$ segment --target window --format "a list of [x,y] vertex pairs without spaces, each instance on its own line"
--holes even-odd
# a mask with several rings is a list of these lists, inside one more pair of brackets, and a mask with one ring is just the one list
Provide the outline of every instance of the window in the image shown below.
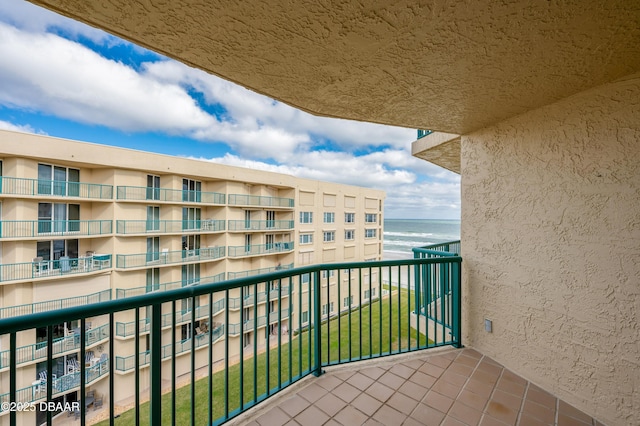
[[345,238],[344,236],[345,241],[349,241],[354,240],[355,236],[355,230],[345,230]]
[[312,244],[313,242],[313,234],[309,233],[307,234],[300,234],[300,243],[301,245],[308,244]]
[[365,300],[370,299],[371,293],[369,290],[365,290],[364,294],[364,298]]
[[200,249],[201,235],[182,235],[182,245],[183,257],[196,256],[200,254]]
[[148,292],[155,291],[159,289],[160,277],[160,268],[151,268],[146,270],[146,291]]
[[322,307],[322,316],[327,315],[328,311],[328,304],[323,304]]
[[265,237],[265,246],[266,250],[272,250],[274,247],[274,235],[272,234],[267,234]]
[[331,270],[329,271],[323,270],[322,273],[322,278],[327,278],[327,273],[328,271],[328,276],[332,278],[333,277],[335,276],[335,270]]
[[353,302],[353,296],[348,296],[343,299],[343,307],[349,307]]
[[376,236],[376,229],[366,229],[365,232],[365,238],[375,238]]
[[38,233],[76,232],[80,230],[80,212],[80,205],[76,204],[66,204],[38,203]]
[[326,242],[331,242],[335,241],[335,232],[333,231],[325,231],[323,234],[323,241]]
[[313,212],[300,212],[300,223],[306,224],[310,224],[313,223]]
[[376,297],[376,288],[372,288],[372,297]]
[[147,214],[146,231],[159,231],[160,227],[159,216],[160,218],[159,210],[160,206],[147,206]]
[[302,274],[301,277],[301,283],[304,284],[309,283],[310,279],[310,274],[308,273],[306,274]]
[[329,310],[330,312],[334,312],[334,302],[331,302],[330,305]]
[[365,223],[376,223],[377,221],[377,214],[372,214],[368,213],[366,214],[365,215]]
[[60,195],[79,196],[79,170],[65,167],[42,164],[38,164],[38,194],[47,194]]
[[200,279],[200,263],[193,263],[195,264],[182,265],[182,271],[181,275],[182,283],[182,287],[187,286],[199,283]]
[[188,202],[201,202],[201,192],[202,182],[189,179],[183,179],[183,183],[182,187],[183,191],[182,200]]
[[182,207],[182,230],[196,230],[201,228],[201,208],[194,208]]
[[147,199],[158,200],[160,199],[160,176],[148,175],[147,178],[147,188],[146,197]]
[[303,311],[301,317],[301,322],[303,323],[307,323],[308,321],[308,311]]
[[147,239],[147,251],[146,258],[147,262],[159,260],[160,249],[159,246],[159,237],[152,237]]
[[355,223],[355,213],[345,213],[345,223]]
[[275,228],[275,211],[266,211],[266,227],[269,228]]
[[325,212],[324,215],[324,223],[334,223],[335,221],[335,213],[331,212]]
[[[72,239],[70,240],[63,240],[41,241],[37,241],[37,256],[43,258],[43,260],[47,261],[51,260],[56,261],[60,260],[61,257],[66,256],[72,259],[78,259],[78,239]],[[55,269],[59,268],[62,262],[55,262],[52,266]]]

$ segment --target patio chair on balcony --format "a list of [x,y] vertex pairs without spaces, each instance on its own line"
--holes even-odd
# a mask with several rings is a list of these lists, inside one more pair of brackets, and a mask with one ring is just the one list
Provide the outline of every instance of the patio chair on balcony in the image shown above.
[[85,365],[86,367],[90,367],[92,364],[92,359],[94,359],[94,352],[92,351],[87,351],[85,354]]
[[33,267],[33,275],[35,276],[39,276],[48,275],[49,273],[49,262],[44,260],[43,257],[36,257],[32,259]]

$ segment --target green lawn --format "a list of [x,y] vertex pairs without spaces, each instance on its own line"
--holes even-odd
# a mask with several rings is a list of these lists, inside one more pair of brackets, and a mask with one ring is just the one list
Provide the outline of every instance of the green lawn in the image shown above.
[[[342,315],[322,324],[322,361],[326,364],[328,343],[331,363],[336,363],[338,359],[347,360],[351,349],[351,359],[367,358],[390,352],[405,351],[416,346],[418,342],[418,336],[414,329],[409,335],[408,306],[409,293],[403,288],[399,298],[397,292],[390,297],[375,301],[371,304]],[[243,362],[243,398],[246,403],[250,403],[265,394],[267,389],[267,375],[269,379],[269,389],[273,389],[293,378],[310,370],[314,351],[313,334],[305,331],[268,353],[264,353]],[[240,395],[240,363],[229,367],[228,392],[225,392],[224,371],[213,374],[213,420],[225,416],[225,394],[229,396],[228,405],[230,413],[239,407]],[[196,424],[207,424],[208,420],[209,377],[206,377],[195,382],[195,406]],[[186,425],[191,423],[191,384],[176,390],[176,425]],[[162,396],[163,424],[170,424],[171,416],[171,392]],[[116,419],[116,425],[134,425],[134,410],[129,410]],[[140,421],[142,425],[149,425],[149,402],[141,404]],[[426,336],[420,333],[419,346],[426,346]],[[258,373],[254,378],[254,358]],[[99,425],[109,425],[107,420]],[[340,339],[337,338],[340,326]]]

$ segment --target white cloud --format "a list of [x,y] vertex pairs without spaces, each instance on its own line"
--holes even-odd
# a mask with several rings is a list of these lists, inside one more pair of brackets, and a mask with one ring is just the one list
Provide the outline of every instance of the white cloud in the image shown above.
[[48,10],[22,0],[3,0],[0,3],[0,20],[9,23],[18,28],[33,32],[43,33],[50,29],[57,28],[74,37],[82,36],[97,43],[100,42],[112,44],[125,42],[103,31],[65,17]]
[[0,129],[25,133],[30,133],[46,135],[46,133],[42,131],[36,131],[32,126],[28,125],[21,125],[12,123],[5,121],[0,120]]

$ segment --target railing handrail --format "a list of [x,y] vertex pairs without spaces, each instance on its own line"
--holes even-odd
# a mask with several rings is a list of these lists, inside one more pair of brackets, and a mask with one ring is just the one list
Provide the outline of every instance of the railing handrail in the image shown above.
[[[268,196],[245,194],[228,194],[228,205],[256,205],[272,207],[294,207],[294,198],[280,197]],[[249,200],[257,200],[258,203],[249,203],[251,202],[243,203],[235,200],[238,199],[244,199]],[[273,203],[275,200],[276,204]]]
[[[204,204],[212,204],[225,205],[226,194],[213,191],[190,190],[170,188],[159,188],[140,186],[120,185],[116,187],[116,198],[119,200],[133,200],[137,201],[146,200],[150,200],[172,202],[182,202]],[[144,198],[142,195],[126,195],[127,190],[133,190],[140,191],[139,194],[144,194]],[[182,196],[185,194],[193,195],[195,197],[186,197],[191,199],[185,200]],[[203,201],[202,197],[212,196],[211,200]],[[148,194],[153,194],[153,197],[148,197]],[[177,195],[175,197],[171,195]],[[170,196],[166,195],[171,194]]]
[[[0,185],[0,194],[24,195],[43,196],[82,198],[113,199],[113,185],[85,182],[81,181],[77,182],[65,180],[50,180],[30,178],[22,178],[7,176],[0,176],[0,182],[6,181],[11,183],[11,181],[20,182],[37,183],[31,189],[31,191],[15,191],[7,190],[7,185]],[[79,194],[69,194],[69,190],[62,194],[57,194],[52,191],[51,193],[39,191],[40,185],[64,185],[66,189],[70,186],[93,188],[99,188],[98,196],[91,196],[93,192],[81,195]]]
[[41,327],[62,322],[69,318],[91,317],[130,310],[177,300],[191,298],[207,294],[240,288],[245,286],[288,278],[305,274],[320,273],[321,270],[333,270],[357,268],[367,269],[372,268],[396,266],[461,263],[463,259],[459,256],[452,256],[444,258],[428,258],[338,263],[310,265],[286,270],[282,270],[256,276],[238,278],[217,283],[190,286],[161,292],[156,292],[93,304],[34,314],[27,316],[19,316],[0,320],[0,335]]
[[[45,312],[53,310],[62,309],[64,304],[72,305],[75,302],[86,305],[91,298],[98,297],[100,300],[104,297],[111,301],[111,290],[103,290],[103,291],[92,293],[87,295],[70,297],[71,298],[58,299],[28,304],[17,305],[1,308],[0,309],[0,318],[4,318],[4,312],[29,310],[31,311],[20,315],[30,315],[36,312]],[[49,309],[36,310],[36,306],[56,305],[60,303],[60,307],[56,307]],[[12,317],[17,315],[10,315],[6,317]]]

